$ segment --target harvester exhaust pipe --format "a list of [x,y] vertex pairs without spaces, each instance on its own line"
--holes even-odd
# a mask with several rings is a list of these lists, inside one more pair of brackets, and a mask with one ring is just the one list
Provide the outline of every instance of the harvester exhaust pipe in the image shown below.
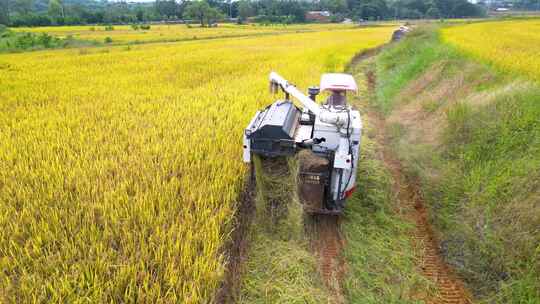
[[315,102],[316,102],[316,98],[318,94],[319,96],[320,90],[321,89],[317,86],[312,86],[308,88],[308,93],[310,98]]

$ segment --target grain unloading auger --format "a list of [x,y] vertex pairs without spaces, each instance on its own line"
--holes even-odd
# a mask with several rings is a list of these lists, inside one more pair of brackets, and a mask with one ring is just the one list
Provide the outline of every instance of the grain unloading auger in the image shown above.
[[[270,89],[274,94],[281,90],[285,95],[285,99],[276,101],[264,109],[257,112],[245,130],[243,141],[243,160],[249,164],[253,153],[265,158],[285,157],[299,154],[298,192],[305,211],[312,214],[338,214],[342,213],[346,199],[350,197],[355,189],[356,181],[356,169],[358,161],[362,127],[360,113],[346,104],[346,95],[348,91],[357,91],[357,85],[353,77],[347,74],[324,74],[321,78],[320,87],[309,87],[307,96],[277,73],[270,73]],[[323,105],[316,104],[316,96],[321,92],[330,92],[329,97]],[[302,107],[298,107],[290,100],[291,96],[298,100]]]

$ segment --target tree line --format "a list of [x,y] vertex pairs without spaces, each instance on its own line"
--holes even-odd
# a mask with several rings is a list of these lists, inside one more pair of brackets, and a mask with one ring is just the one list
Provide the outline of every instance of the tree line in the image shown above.
[[482,16],[485,12],[484,6],[473,4],[466,0],[317,0],[313,1],[293,0],[186,0],[157,0],[153,3],[111,2],[104,0],[0,0],[0,24],[12,26],[35,26],[58,25],[137,23],[172,20],[193,20],[205,25],[224,19],[232,19],[242,23],[251,17],[255,22],[272,23],[292,23],[305,22],[306,11],[330,11],[331,21],[339,22],[347,18],[357,21],[366,20],[437,18],[454,18]]

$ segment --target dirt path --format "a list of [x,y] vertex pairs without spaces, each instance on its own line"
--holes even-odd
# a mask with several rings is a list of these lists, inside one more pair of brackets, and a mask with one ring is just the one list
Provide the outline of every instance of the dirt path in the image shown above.
[[[403,172],[401,163],[391,148],[385,133],[386,126],[384,118],[378,113],[370,110],[367,115],[376,132],[376,140],[382,148],[382,158],[385,165],[393,176],[393,190],[398,196],[399,202],[405,211],[405,217],[415,224],[413,239],[414,245],[418,250],[418,266],[425,277],[431,281],[437,290],[436,296],[422,295],[416,295],[422,300],[429,304],[472,304],[470,294],[464,287],[463,283],[455,276],[450,268],[444,261],[439,250],[439,245],[428,219],[428,212],[417,182],[407,179]],[[374,90],[376,82],[376,75],[371,71],[365,72],[369,89]]]
[[315,216],[309,216],[308,226],[311,230],[309,233],[311,240],[312,247],[319,261],[319,268],[324,282],[334,298],[334,303],[339,304],[346,302],[342,293],[342,289],[341,282],[345,272],[345,264],[341,252],[344,247],[344,240],[341,233],[340,226],[340,217],[332,215],[317,215]]

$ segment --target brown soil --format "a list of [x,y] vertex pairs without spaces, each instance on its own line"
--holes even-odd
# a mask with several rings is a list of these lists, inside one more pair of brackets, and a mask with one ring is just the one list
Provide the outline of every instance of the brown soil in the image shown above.
[[341,283],[345,272],[345,263],[341,253],[344,246],[344,240],[341,234],[340,227],[340,217],[333,215],[315,215],[309,217],[308,221],[312,231],[308,232],[311,237],[312,247],[319,260],[319,269],[325,284],[333,296],[334,302],[338,304],[346,302],[342,293]]
[[214,303],[234,303],[240,289],[240,281],[243,269],[243,264],[247,257],[248,241],[246,236],[254,214],[255,180],[254,168],[252,164],[251,171],[244,188],[244,192],[240,194],[239,204],[235,218],[234,227],[230,243],[224,251],[228,254],[228,261],[225,273],[225,278],[222,285],[218,291]]
[[[398,196],[401,211],[405,210],[405,217],[415,224],[413,239],[414,245],[418,251],[418,266],[425,277],[433,283],[436,289],[435,295],[417,295],[419,300],[423,300],[429,304],[468,304],[472,303],[470,294],[465,288],[461,281],[444,261],[439,250],[439,245],[428,219],[428,210],[427,210],[417,182],[409,180],[403,172],[401,163],[394,153],[391,149],[386,137],[385,132],[386,123],[383,117],[379,113],[373,112],[368,112],[367,115],[377,133],[376,138],[383,150],[381,151],[383,161],[393,177],[393,190]],[[367,72],[366,76],[368,80],[369,89],[373,90],[375,86],[375,74]]]

